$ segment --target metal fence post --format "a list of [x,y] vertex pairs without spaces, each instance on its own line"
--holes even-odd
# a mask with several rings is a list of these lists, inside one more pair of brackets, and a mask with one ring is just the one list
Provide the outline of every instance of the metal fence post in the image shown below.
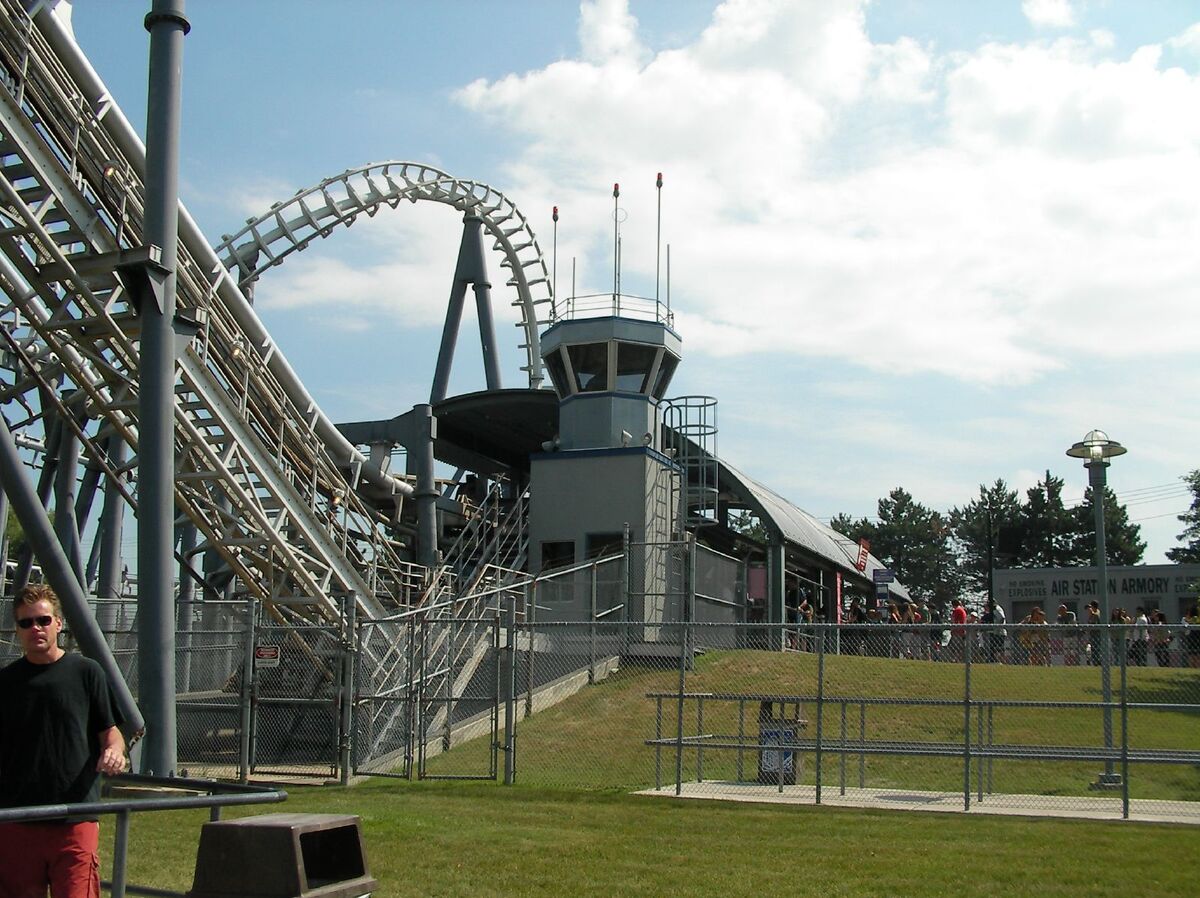
[[973,630],[968,628],[964,636],[964,667],[963,736],[964,742],[963,751],[964,779],[963,783],[964,811],[968,811],[970,807],[971,727],[971,682]]
[[532,715],[532,707],[534,687],[534,650],[536,613],[537,581],[535,580],[531,583],[526,585],[526,614],[528,649],[527,653],[524,715],[526,719]]
[[516,595],[508,594],[509,603],[506,613],[507,644],[504,697],[505,703],[505,726],[504,749],[505,754],[504,777],[504,785],[513,785],[515,780],[516,720],[516,675],[517,643],[516,616]]
[[840,754],[839,777],[840,795],[844,796],[846,793],[846,756],[847,734],[847,702],[843,698],[840,703]]
[[[978,707],[976,711],[976,745],[981,747],[984,743],[984,716],[982,707]],[[983,784],[984,780],[984,763],[977,761],[976,766],[977,801],[982,802],[984,788]],[[985,634],[985,639],[988,638]]]
[[[690,623],[685,619],[682,623],[680,630],[678,676],[675,773],[676,795],[681,795],[682,789],[684,708],[686,681],[686,668],[687,664],[686,651],[690,635],[689,631]],[[686,618],[686,609],[683,616]]]
[[405,778],[411,780],[413,776],[415,744],[419,722],[419,706],[418,701],[420,692],[418,673],[416,668],[417,654],[416,650],[417,630],[417,622],[415,618],[410,618],[406,625],[407,635],[405,650],[408,683],[405,697],[406,703],[406,731],[404,769]]
[[251,729],[253,725],[253,696],[255,671],[254,663],[256,600],[252,594],[248,594],[246,604],[246,619],[244,635],[244,652],[241,682],[240,734],[239,747],[239,781],[244,784],[249,780],[251,761]]
[[114,840],[112,878],[110,891],[113,898],[124,898],[126,890],[127,874],[128,843],[130,824],[130,811],[126,810],[116,813],[116,829]]
[[865,740],[866,727],[866,703],[859,701],[859,742],[860,746],[858,772],[859,788],[865,788],[865,752],[861,749],[865,747],[866,739]]
[[343,595],[342,636],[342,678],[340,699],[339,748],[340,785],[349,785],[352,761],[352,743],[354,728],[354,672],[356,656],[357,624],[356,616],[357,606],[357,595],[352,592]]
[[[1128,689],[1127,672],[1128,650],[1121,652],[1120,671],[1120,703],[1121,725],[1121,756],[1122,778],[1122,818],[1128,820],[1130,811],[1129,780],[1129,768],[1128,751],[1129,747],[1128,730]],[[1138,635],[1135,630],[1133,634],[1136,639]]]
[[[815,625],[820,634],[817,650],[817,698],[816,743],[814,759],[815,767],[815,803],[820,806],[822,797],[823,714],[824,706],[825,656],[825,643],[826,635],[825,624]],[[798,766],[799,756],[797,751],[794,763]]]
[[595,685],[596,647],[597,593],[597,566],[594,562],[590,568],[590,604],[589,627],[589,658],[588,681],[589,685]]

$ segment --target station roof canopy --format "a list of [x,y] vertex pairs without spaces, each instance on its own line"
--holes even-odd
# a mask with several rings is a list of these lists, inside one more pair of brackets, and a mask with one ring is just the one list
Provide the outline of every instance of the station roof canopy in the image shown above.
[[[824,524],[805,511],[723,461],[719,461],[718,482],[722,493],[734,493],[735,500],[751,510],[767,525],[779,531],[787,543],[816,556],[831,564],[851,579],[873,583],[873,570],[886,568],[874,555],[868,555],[865,571],[859,571],[856,567],[859,544]],[[889,584],[889,591],[900,599],[909,600],[909,592],[898,580]]]

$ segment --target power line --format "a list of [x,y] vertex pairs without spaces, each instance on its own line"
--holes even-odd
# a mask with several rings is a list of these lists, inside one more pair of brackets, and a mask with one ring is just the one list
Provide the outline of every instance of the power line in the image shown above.
[[1146,516],[1138,518],[1130,519],[1131,523],[1150,520],[1167,517],[1180,517],[1187,512],[1186,508],[1183,512],[1170,512],[1154,515]]

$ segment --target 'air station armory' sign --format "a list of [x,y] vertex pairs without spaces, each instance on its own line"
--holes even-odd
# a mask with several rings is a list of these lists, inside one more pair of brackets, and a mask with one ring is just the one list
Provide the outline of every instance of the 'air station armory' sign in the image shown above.
[[[1112,566],[1107,567],[1109,608],[1123,607],[1130,612],[1136,607],[1158,608],[1175,620],[1197,600],[1200,583],[1200,565],[1168,565]],[[994,597],[1005,607],[1041,605],[1052,620],[1060,603],[1078,611],[1089,602],[1099,597],[1098,580],[1095,567],[1081,568],[1035,569],[1006,569],[993,571]]]

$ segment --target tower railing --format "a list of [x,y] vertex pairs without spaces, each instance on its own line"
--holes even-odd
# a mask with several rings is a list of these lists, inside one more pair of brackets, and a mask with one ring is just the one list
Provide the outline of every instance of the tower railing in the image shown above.
[[674,314],[668,305],[654,298],[620,293],[606,292],[590,294],[573,294],[559,301],[555,307],[551,322],[600,317],[620,317],[660,323],[673,328]]

